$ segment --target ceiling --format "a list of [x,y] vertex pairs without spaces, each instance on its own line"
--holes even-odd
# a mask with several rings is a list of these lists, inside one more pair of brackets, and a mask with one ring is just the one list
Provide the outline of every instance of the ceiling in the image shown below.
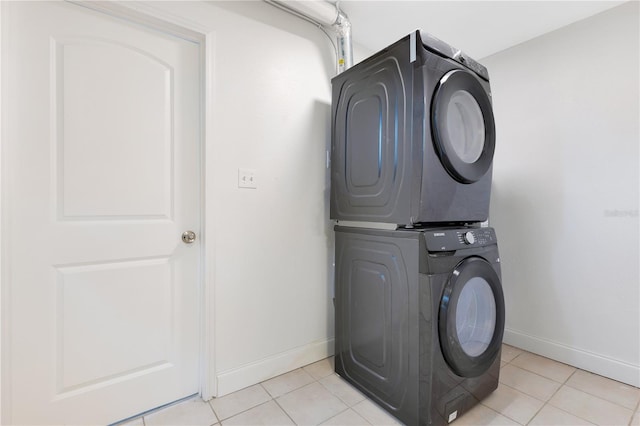
[[475,59],[480,59],[541,35],[624,3],[624,1],[472,1],[405,1],[341,0],[338,5],[349,17],[352,24],[352,36],[354,42],[375,52],[394,42],[418,28],[426,31],[457,48],[462,50]]

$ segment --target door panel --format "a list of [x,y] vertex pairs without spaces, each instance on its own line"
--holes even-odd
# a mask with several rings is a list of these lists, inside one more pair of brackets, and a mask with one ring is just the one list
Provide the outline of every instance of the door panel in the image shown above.
[[[170,259],[166,258],[56,268],[58,273],[56,311],[56,326],[58,354],[57,374],[58,391],[62,393],[119,379],[133,372],[139,372],[160,366],[169,367],[171,340],[171,298],[173,284]],[[122,351],[123,347],[136,349],[131,351]]]
[[199,45],[79,6],[61,2],[3,2],[3,102],[5,138],[3,142],[6,227],[7,267],[8,325],[3,343],[9,348],[10,377],[2,377],[10,399],[3,422],[15,424],[101,424],[113,422],[198,392],[199,335],[198,296],[199,239],[187,246],[179,237],[187,228],[199,234],[200,215],[199,128]]
[[52,117],[57,126],[56,138],[59,211],[63,219],[84,218],[112,219],[161,217],[170,219],[172,155],[172,68],[159,59],[137,50],[134,46],[89,39],[62,40],[55,38],[52,42],[54,94]]

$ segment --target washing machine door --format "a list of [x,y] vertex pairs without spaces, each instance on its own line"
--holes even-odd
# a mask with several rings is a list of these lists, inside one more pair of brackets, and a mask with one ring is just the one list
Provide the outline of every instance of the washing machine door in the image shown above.
[[439,336],[441,348],[446,361],[454,372],[461,377],[476,377],[486,372],[499,355],[504,331],[504,298],[500,278],[490,263],[482,258],[473,256],[466,258],[458,264],[450,276],[443,293],[439,310]]
[[449,72],[442,77],[435,90],[431,107],[431,126],[434,145],[444,167],[451,176],[459,182],[469,184],[477,181],[491,168],[495,147],[495,126],[491,103],[488,93],[478,79],[471,73],[464,70],[458,69]]

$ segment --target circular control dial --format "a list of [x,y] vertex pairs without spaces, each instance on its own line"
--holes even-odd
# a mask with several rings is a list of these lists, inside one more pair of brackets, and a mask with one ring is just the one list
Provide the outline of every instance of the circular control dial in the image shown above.
[[466,232],[463,236],[463,239],[466,244],[470,245],[475,243],[475,237],[473,233],[469,231],[470,232]]

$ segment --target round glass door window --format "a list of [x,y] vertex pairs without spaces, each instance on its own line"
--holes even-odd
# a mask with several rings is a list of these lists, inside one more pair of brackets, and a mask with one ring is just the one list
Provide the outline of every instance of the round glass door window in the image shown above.
[[444,357],[453,371],[461,377],[476,377],[488,370],[499,356],[504,328],[504,298],[499,276],[491,264],[481,257],[471,256],[461,261],[451,274],[444,288],[439,310],[438,326],[440,345]]
[[469,356],[476,357],[485,352],[488,348],[494,334],[496,322],[496,307],[494,295],[487,281],[479,277],[472,277],[465,285],[460,293],[456,309],[456,329],[458,337],[462,350]]
[[495,150],[495,126],[490,98],[487,90],[472,73],[462,70],[454,70],[447,73],[440,81],[434,92],[431,109],[431,123],[433,142],[436,150],[444,167],[453,178],[462,183],[473,183],[482,178],[490,168]]
[[457,90],[451,97],[447,109],[447,125],[446,127],[449,137],[454,152],[464,163],[471,164],[477,161],[480,157],[484,148],[485,132],[484,120],[481,109],[473,97],[468,92],[461,90]]

